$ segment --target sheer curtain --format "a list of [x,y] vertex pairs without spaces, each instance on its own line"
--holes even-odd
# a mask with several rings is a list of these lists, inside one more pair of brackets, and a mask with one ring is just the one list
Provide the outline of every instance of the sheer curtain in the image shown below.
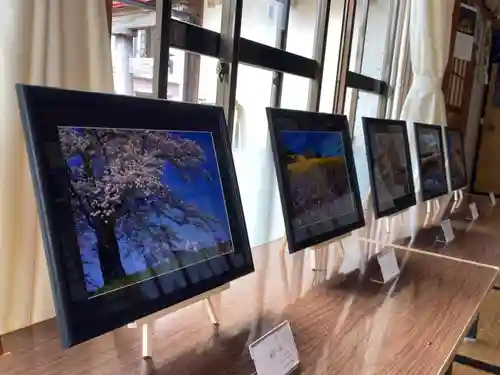
[[[402,109],[401,118],[408,122],[408,131],[411,150],[416,151],[413,122],[421,122],[446,126],[446,107],[444,95],[442,91],[442,82],[449,56],[452,20],[454,5],[454,0],[411,0],[410,11],[410,29],[409,33],[411,62],[413,73],[413,81]],[[409,218],[411,222],[409,227],[413,233],[421,224],[422,213],[415,208],[410,211]],[[416,189],[419,190],[419,179],[416,155],[412,155],[412,164]],[[442,208],[448,201],[450,197],[446,196],[440,200]]]
[[0,21],[2,28],[0,35],[0,96],[0,191],[0,335],[55,316],[32,187],[14,87],[17,82],[84,90],[113,92],[113,88],[108,21],[107,2],[94,0],[69,1],[65,0],[3,0]]

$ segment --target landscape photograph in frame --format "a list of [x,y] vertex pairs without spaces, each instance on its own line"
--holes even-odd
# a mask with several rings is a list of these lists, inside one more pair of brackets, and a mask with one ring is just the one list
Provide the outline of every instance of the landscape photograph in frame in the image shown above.
[[29,157],[62,344],[66,348],[103,334],[146,316],[222,286],[254,270],[223,110],[219,107],[22,85],[17,85],[17,91]]
[[267,108],[267,112],[273,151],[284,216],[288,246],[291,253],[331,240],[364,226],[364,220],[347,121],[346,116],[271,108]]
[[450,175],[452,192],[467,186],[467,177],[464,151],[463,144],[463,139],[461,131],[457,129],[446,129]]
[[406,122],[398,120],[391,120],[362,117],[364,136],[367,153],[368,164],[375,216],[377,219],[403,211],[416,204],[416,200]]
[[448,192],[448,188],[445,165],[443,140],[442,131],[442,127],[438,125],[415,123],[415,132],[420,179],[420,185],[423,202],[441,196]]

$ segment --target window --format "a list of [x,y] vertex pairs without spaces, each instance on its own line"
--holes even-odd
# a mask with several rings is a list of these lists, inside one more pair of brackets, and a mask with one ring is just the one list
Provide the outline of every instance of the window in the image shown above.
[[[189,0],[174,3],[170,19],[156,16],[154,5],[161,9],[161,0],[157,0],[147,9],[135,9],[133,24],[129,16],[125,31],[130,31],[128,53],[120,55],[116,50],[114,62],[125,56],[131,56],[130,68],[117,68],[122,77],[132,78],[132,94],[165,96],[169,99],[220,105],[225,109],[230,127],[233,152],[250,239],[253,246],[281,237],[284,229],[273,158],[271,153],[265,107],[274,106],[302,110],[319,110],[329,112],[344,106],[354,128],[354,144],[356,158],[364,157],[364,142],[360,126],[361,115],[377,116],[386,105],[388,93],[387,87],[388,75],[384,63],[392,22],[392,6],[395,0],[381,1],[365,0],[353,0],[243,0],[241,9],[225,9],[226,5],[232,7],[237,3],[218,0]],[[112,19],[119,24],[113,26],[116,35],[121,35],[118,26],[124,27],[124,18],[114,14]],[[367,174],[360,173],[362,192],[366,192]],[[365,52],[376,55],[377,59],[362,59]],[[155,29],[155,20],[161,20],[162,33]],[[165,39],[165,27],[169,27],[169,38]],[[349,61],[349,47],[359,53],[352,53]],[[367,34],[379,32],[376,37]],[[123,91],[124,84],[116,86]],[[375,50],[373,38],[379,49]]]
[[[269,147],[268,126],[265,108],[270,105],[272,85],[272,72],[242,64],[239,68],[236,96],[237,118],[234,129],[233,146],[233,153],[246,222],[251,244],[253,246],[284,236],[284,227],[279,202],[275,198],[277,193],[276,184],[276,176],[271,151]],[[272,221],[273,217],[280,218]]]
[[[318,0],[291,0],[289,19],[288,36],[286,50],[292,53],[304,56],[309,58],[313,57],[313,44],[312,42],[315,38],[315,31],[317,22],[318,4]],[[336,2],[336,0],[332,0],[332,4]]]
[[325,112],[332,112],[334,101],[334,97],[336,85],[341,40],[342,30],[344,23],[343,14],[345,5],[345,0],[332,0],[331,2],[330,15],[327,36],[325,57],[322,87],[320,102],[320,111]]

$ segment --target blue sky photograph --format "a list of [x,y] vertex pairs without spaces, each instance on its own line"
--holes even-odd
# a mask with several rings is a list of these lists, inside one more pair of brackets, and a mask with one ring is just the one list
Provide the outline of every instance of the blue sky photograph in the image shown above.
[[66,158],[71,179],[71,196],[87,292],[101,294],[165,273],[200,262],[233,251],[222,186],[211,133],[205,132],[158,131],[98,129],[87,128],[83,129],[60,128],[61,149]]
[[344,155],[342,133],[333,131],[284,131],[282,135],[283,142],[286,150],[294,153],[295,154],[302,155],[310,153],[320,157],[336,157]]

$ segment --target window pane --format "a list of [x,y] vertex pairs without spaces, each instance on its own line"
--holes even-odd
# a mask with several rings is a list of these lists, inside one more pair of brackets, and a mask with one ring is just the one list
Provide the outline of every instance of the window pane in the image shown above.
[[351,47],[351,52],[349,64],[349,70],[360,74],[361,67],[361,63],[363,54],[364,38],[364,34],[367,8],[368,6],[368,0],[358,0],[356,7],[356,11],[354,23],[352,40]]
[[[313,56],[313,43],[315,39],[315,31],[317,16],[318,4],[318,0],[290,0],[291,5],[290,10],[288,34],[286,50],[295,54],[310,58]],[[271,0],[277,3],[280,1],[275,0]]]
[[283,28],[283,24],[284,4],[276,0],[244,0],[243,3],[241,33],[241,37],[274,47],[276,44],[276,38],[278,27]]
[[320,111],[331,113],[333,108],[334,96],[335,91],[338,65],[338,61],[340,49],[340,42],[343,20],[343,12],[345,0],[331,0],[331,8],[327,38],[322,88],[320,102]]
[[389,32],[391,23],[392,10],[395,6],[392,0],[387,0],[383,1],[370,1],[369,5],[367,22],[364,43],[363,60],[361,70],[361,74],[369,76],[378,79],[382,79],[383,68],[386,64],[386,50],[390,40]]
[[[195,14],[199,21],[199,23],[191,22],[213,31],[220,32],[221,28],[222,6],[222,0],[191,0],[187,3],[193,3],[192,9],[197,9],[196,12],[190,11],[190,14]],[[195,4],[201,4],[198,6]]]
[[[285,0],[244,0],[243,5],[241,37],[274,47],[277,47],[277,33],[285,28],[285,13],[286,9]],[[313,53],[313,45],[317,13],[318,0],[290,0],[290,9],[288,33],[286,49],[289,52],[311,58]]]
[[265,107],[269,107],[272,84],[272,72],[241,64],[239,67],[236,98],[236,117],[233,141],[233,153],[248,233],[251,245],[255,246],[283,236],[284,232],[283,218],[277,192],[276,175],[268,135],[268,126]]
[[194,102],[210,104],[215,104],[216,99],[217,81],[216,67],[218,60],[213,58],[196,54],[173,48],[170,48],[170,61],[168,83],[167,98],[172,100]]
[[310,84],[311,80],[306,78],[293,75],[289,74],[284,74],[282,95],[281,102],[281,107],[284,108],[300,110],[307,110],[309,89]]
[[[366,203],[366,199],[370,191],[370,187],[368,167],[365,143],[363,130],[362,117],[377,117],[380,97],[378,95],[372,94],[349,88],[348,90],[350,99],[350,103],[346,102],[346,107],[348,107],[351,117],[354,112],[354,124],[351,119],[350,124],[352,129],[353,147],[354,156],[361,196],[364,206]],[[353,111],[353,101],[357,102]]]

